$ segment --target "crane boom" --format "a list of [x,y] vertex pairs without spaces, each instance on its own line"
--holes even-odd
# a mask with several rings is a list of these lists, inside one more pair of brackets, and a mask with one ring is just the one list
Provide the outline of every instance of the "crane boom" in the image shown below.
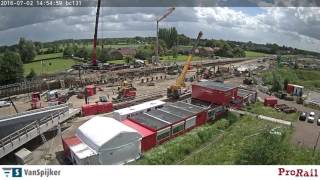
[[182,94],[181,92],[181,88],[184,87],[185,87],[185,78],[189,67],[192,60],[192,57],[196,49],[203,34],[201,31],[200,31],[196,40],[190,52],[187,60],[181,73],[177,79],[175,83],[176,84],[171,85],[167,90],[167,97],[176,98],[174,99],[179,99],[180,95]]
[[92,60],[92,65],[97,65],[96,49],[97,43],[97,36],[98,30],[99,18],[100,12],[101,0],[98,0],[96,15],[95,28],[93,43],[93,47]]
[[176,82],[175,86],[178,87],[184,87],[185,85],[185,83],[184,83],[187,72],[192,60],[192,56],[194,55],[194,52],[197,47],[201,37],[202,37],[203,33],[200,31],[191,51],[189,54],[188,58],[180,75],[177,79]]
[[172,13],[175,9],[175,7],[171,7],[173,8],[169,8],[165,14],[156,21],[160,22],[161,21]]

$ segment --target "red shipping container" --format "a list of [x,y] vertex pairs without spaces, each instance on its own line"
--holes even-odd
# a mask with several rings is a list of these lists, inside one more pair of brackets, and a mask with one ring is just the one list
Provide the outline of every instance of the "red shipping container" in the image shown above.
[[94,115],[98,113],[97,108],[98,110],[97,105],[97,103],[94,103],[90,104],[84,104],[82,107],[82,112],[83,116],[85,116]]
[[87,87],[86,85],[87,96],[93,96],[95,93],[95,86],[93,85],[88,85]]
[[62,142],[64,151],[64,157],[68,159],[71,159],[70,147],[77,145],[81,143],[81,140],[76,136],[71,136],[73,137],[62,138]]
[[97,105],[97,112],[100,113],[105,113],[112,112],[113,108],[113,104],[110,102],[99,102]]
[[291,95],[293,94],[295,85],[292,84],[288,84],[287,87],[287,93]]
[[270,97],[266,97],[264,100],[264,105],[267,106],[274,107],[277,103],[277,98],[272,96],[268,96]]
[[192,85],[192,98],[219,105],[226,105],[230,103],[237,95],[238,88],[228,85],[221,83],[220,83],[208,81],[207,82],[203,82],[195,84]]
[[141,150],[144,152],[156,146],[156,132],[150,130],[134,122],[127,119],[123,121],[121,121],[121,122],[126,125],[136,130],[140,133],[142,137],[141,144]]

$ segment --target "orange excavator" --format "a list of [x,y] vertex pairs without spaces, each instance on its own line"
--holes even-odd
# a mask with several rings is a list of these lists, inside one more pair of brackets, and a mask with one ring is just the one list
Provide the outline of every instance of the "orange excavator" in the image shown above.
[[114,99],[117,100],[127,100],[134,99],[136,96],[136,89],[132,84],[127,82],[128,81],[123,81],[120,86],[119,88],[118,86],[118,96]]

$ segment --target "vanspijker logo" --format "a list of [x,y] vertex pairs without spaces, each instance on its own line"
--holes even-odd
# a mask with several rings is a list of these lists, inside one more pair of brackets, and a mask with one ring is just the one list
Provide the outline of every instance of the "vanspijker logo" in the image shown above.
[[3,174],[4,172],[5,177],[22,177],[22,168],[2,168],[3,170]]

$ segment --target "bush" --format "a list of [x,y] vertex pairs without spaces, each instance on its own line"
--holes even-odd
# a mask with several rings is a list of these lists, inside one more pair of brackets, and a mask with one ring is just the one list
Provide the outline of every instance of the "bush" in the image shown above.
[[262,134],[255,138],[254,137],[250,143],[246,146],[245,145],[239,154],[239,155],[236,161],[236,164],[259,165],[270,165],[283,164],[287,164],[290,151],[290,147],[287,141],[285,133],[281,135],[275,135],[270,133],[270,129],[266,129]]
[[204,125],[206,126],[199,127],[184,135],[180,136],[161,145],[153,149],[146,153],[143,159],[138,160],[135,164],[143,164],[154,165],[159,164],[164,165],[169,164],[173,164],[181,160],[186,156],[200,147],[206,142],[215,137],[219,134],[214,125]]
[[25,77],[29,80],[30,80],[36,77],[37,75],[34,70],[35,69],[31,68],[30,73]]
[[110,53],[110,58],[113,60],[122,60],[123,59],[123,55],[118,51],[116,50],[112,50]]
[[225,130],[226,129],[230,126],[230,122],[226,119],[223,118],[223,119],[217,121],[216,124],[217,128],[221,130]]

